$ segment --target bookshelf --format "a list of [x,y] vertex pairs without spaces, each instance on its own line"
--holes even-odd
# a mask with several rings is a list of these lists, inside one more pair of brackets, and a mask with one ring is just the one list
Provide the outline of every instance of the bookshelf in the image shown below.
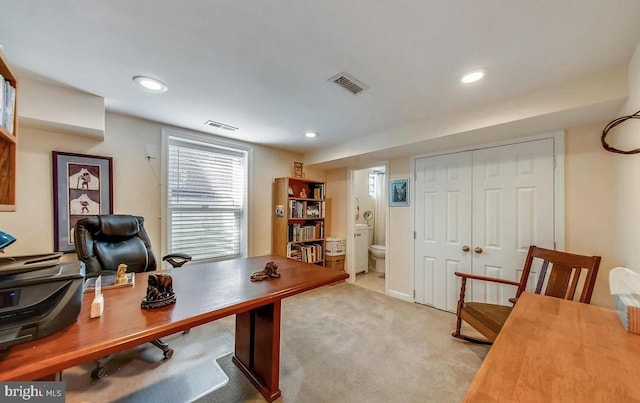
[[324,265],[325,259],[325,183],[306,179],[285,177],[275,179],[274,184],[273,202],[274,206],[272,228],[272,254],[315,264]]
[[0,53],[0,161],[0,211],[15,211],[16,207],[16,194],[15,190],[16,180],[17,124],[16,114],[17,81],[15,77],[12,73],[2,53]]

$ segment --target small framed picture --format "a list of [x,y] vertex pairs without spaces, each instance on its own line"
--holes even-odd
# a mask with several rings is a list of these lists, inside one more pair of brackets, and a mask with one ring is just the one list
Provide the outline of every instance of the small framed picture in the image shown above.
[[409,206],[409,179],[404,178],[402,179],[394,179],[390,180],[389,185],[389,206]]

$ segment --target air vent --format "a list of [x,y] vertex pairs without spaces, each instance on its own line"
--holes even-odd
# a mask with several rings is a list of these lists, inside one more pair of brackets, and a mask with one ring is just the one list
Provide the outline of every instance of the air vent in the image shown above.
[[238,128],[233,126],[228,125],[218,122],[210,120],[209,120],[204,123],[207,126],[225,129],[225,130],[234,131],[238,130]]
[[330,78],[329,80],[339,85],[355,95],[369,88],[368,86],[346,73],[343,72]]

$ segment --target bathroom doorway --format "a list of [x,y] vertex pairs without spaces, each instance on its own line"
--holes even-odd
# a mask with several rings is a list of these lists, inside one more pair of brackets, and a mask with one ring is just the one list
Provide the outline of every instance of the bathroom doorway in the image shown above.
[[359,286],[378,292],[386,294],[388,288],[387,284],[388,272],[387,251],[388,237],[387,166],[386,162],[350,170],[349,195],[349,240],[349,257],[347,261],[347,270],[350,276],[350,281]]

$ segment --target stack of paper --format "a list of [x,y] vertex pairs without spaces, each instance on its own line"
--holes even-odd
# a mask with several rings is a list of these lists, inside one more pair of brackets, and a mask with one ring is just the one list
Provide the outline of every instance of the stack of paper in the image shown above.
[[624,328],[631,333],[640,334],[640,295],[634,294],[615,294],[615,308]]

